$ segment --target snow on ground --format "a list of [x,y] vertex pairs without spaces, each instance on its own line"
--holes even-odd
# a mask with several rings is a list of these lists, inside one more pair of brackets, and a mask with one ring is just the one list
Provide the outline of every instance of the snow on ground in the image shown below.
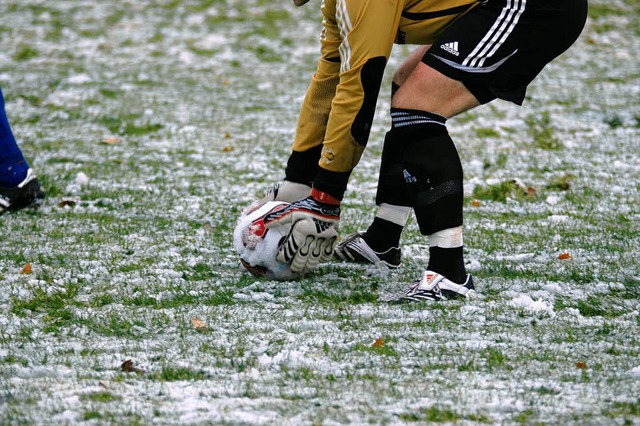
[[[307,279],[285,282],[257,280],[241,272],[231,237],[240,210],[281,177],[302,97],[316,60],[319,17],[316,1],[299,10],[275,1],[51,1],[19,0],[0,4],[0,81],[17,138],[48,191],[48,201],[39,211],[0,216],[0,424],[150,423],[165,424],[396,424],[408,423],[517,424],[640,424],[640,269],[640,209],[640,105],[638,6],[632,1],[591,1],[592,16],[580,41],[535,81],[522,108],[498,102],[450,120],[450,127],[466,168],[466,256],[479,288],[478,300],[419,306],[388,306],[377,299],[416,278],[428,260],[428,250],[413,221],[403,236],[403,268],[392,273],[346,264],[329,264]],[[387,74],[368,148],[352,177],[341,223],[343,234],[366,228],[371,217],[382,141],[389,123]],[[514,179],[538,194],[533,198],[509,197],[503,202],[482,199],[473,204],[474,190]],[[410,49],[399,46],[390,62],[392,70]]]

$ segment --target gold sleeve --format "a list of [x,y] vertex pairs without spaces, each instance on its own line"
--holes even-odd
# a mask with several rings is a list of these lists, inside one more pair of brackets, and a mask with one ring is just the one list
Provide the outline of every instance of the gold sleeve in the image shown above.
[[321,56],[302,105],[293,146],[293,151],[305,151],[323,144],[319,166],[327,171],[341,173],[350,172],[359,161],[367,143],[384,69],[391,52],[394,42],[408,42],[427,45],[443,28],[466,10],[464,5],[471,6],[477,4],[477,0],[322,0],[323,28],[321,39]]
[[[323,143],[322,155],[319,163],[320,167],[337,172],[347,172],[352,170],[358,162],[366,145],[384,68],[391,51],[396,35],[403,5],[403,1],[375,0],[323,0],[322,10],[324,26],[321,41],[321,59],[306,96],[299,118],[297,132],[293,147],[293,151],[303,151]],[[370,77],[367,81],[363,81],[363,68]],[[365,93],[366,85],[373,93]],[[365,105],[365,94],[368,101]]]

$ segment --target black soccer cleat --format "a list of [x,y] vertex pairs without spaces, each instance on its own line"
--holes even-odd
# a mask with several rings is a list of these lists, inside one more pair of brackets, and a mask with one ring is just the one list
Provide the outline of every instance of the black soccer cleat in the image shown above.
[[31,206],[36,206],[42,203],[45,197],[45,192],[32,169],[28,169],[26,178],[19,184],[15,187],[7,188],[0,187],[0,214],[10,211],[14,211]]
[[381,265],[391,269],[395,269],[400,265],[401,259],[401,251],[398,247],[393,247],[383,252],[376,252],[369,246],[360,233],[357,233],[350,236],[335,247],[334,255],[337,259],[348,262],[361,263],[366,264]]

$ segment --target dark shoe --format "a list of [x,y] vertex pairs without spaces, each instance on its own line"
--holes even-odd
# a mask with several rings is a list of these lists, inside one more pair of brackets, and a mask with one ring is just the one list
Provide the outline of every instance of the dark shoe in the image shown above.
[[45,197],[45,192],[32,169],[28,169],[26,178],[19,184],[15,187],[9,188],[4,188],[0,187],[0,214],[9,211],[14,211],[31,206],[38,205],[42,203]]

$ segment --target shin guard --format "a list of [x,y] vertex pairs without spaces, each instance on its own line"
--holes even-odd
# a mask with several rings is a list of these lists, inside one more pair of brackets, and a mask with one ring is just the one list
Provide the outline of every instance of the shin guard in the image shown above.
[[393,128],[386,135],[383,151],[376,202],[413,207],[421,233],[427,235],[446,229],[462,225],[463,188],[462,166],[455,146],[449,135],[445,126],[446,118],[423,111],[392,109]]

